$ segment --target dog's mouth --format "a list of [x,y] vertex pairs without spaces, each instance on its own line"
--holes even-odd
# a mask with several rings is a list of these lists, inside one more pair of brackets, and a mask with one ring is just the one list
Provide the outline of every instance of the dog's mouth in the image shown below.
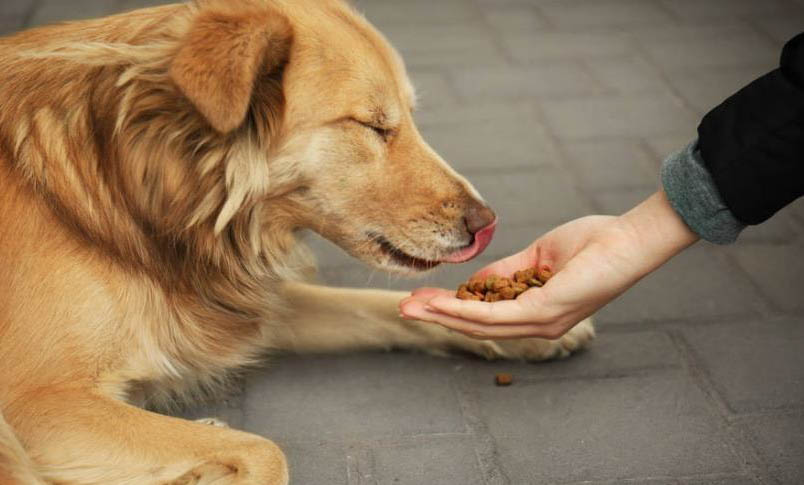
[[411,269],[418,271],[427,271],[440,265],[440,261],[427,260],[409,254],[394,245],[383,236],[376,234],[369,234],[369,238],[376,243],[382,253],[388,257],[396,265]]
[[399,248],[382,235],[369,232],[368,237],[377,245],[381,253],[387,256],[391,262],[398,266],[418,271],[427,271],[436,267],[443,263],[462,263],[471,260],[484,251],[490,242],[496,229],[496,219],[492,224],[473,235],[471,243],[451,251],[445,256],[435,260],[424,259],[410,254]]

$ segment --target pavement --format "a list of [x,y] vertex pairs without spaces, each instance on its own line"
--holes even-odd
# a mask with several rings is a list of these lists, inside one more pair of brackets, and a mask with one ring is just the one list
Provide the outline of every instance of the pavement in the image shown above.
[[[727,248],[700,243],[646,279],[598,315],[599,337],[590,349],[567,360],[536,365],[460,358],[443,359],[401,352],[281,357],[245,379],[233,397],[184,412],[188,416],[217,415],[236,427],[270,437],[287,451],[295,485],[473,484],[800,484],[804,482],[804,207],[800,200],[761,226],[746,230],[738,243]],[[447,268],[419,282],[372,272],[315,237],[308,238],[320,256],[320,278],[330,285],[406,289],[427,285],[453,287],[480,266],[520,249],[557,224],[591,213],[620,214],[657,189],[660,160],[692,139],[701,116],[737,89],[777,65],[782,43],[804,28],[804,0],[360,0],[356,3],[402,52],[421,97],[420,129],[433,146],[478,187],[503,220],[492,245],[477,262]],[[155,3],[141,0],[0,0],[0,33],[58,20],[96,16]],[[492,384],[495,372],[513,372],[516,384],[502,389]]]

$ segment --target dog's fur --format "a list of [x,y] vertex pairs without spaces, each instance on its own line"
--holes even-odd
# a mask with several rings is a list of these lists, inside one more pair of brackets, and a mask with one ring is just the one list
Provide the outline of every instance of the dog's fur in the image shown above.
[[[437,327],[399,319],[396,303],[405,295],[396,292],[326,288],[304,283],[311,264],[295,237],[299,229],[314,229],[359,259],[386,270],[413,273],[472,241],[464,220],[493,217],[469,183],[449,168],[420,138],[410,115],[415,99],[402,62],[380,34],[341,0],[201,0],[192,4],[146,9],[104,19],[34,29],[0,40],[0,422],[0,484],[197,483],[280,484],[289,480],[283,453],[269,441],[243,432],[162,416],[134,406],[165,401],[221,386],[231,372],[253,364],[270,350],[318,352],[397,347],[439,352],[457,348],[487,357],[542,359],[569,354],[594,335],[587,321],[559,341],[529,340],[498,342],[471,339]],[[420,258],[419,265],[406,265],[404,253]]]

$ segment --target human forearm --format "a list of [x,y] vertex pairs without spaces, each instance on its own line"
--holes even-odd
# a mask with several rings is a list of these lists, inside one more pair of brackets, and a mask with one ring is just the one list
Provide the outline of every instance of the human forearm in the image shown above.
[[647,199],[620,217],[619,221],[637,243],[638,259],[636,263],[636,269],[641,277],[655,270],[674,256],[699,240],[699,236],[694,233],[685,223],[670,204],[664,191],[660,190]]

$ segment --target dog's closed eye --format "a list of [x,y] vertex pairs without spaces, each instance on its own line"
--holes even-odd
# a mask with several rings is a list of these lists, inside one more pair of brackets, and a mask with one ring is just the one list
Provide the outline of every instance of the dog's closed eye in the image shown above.
[[372,123],[361,121],[357,119],[352,120],[363,126],[370,129],[383,139],[384,142],[388,142],[392,138],[395,133],[394,129],[386,128],[382,127]]

